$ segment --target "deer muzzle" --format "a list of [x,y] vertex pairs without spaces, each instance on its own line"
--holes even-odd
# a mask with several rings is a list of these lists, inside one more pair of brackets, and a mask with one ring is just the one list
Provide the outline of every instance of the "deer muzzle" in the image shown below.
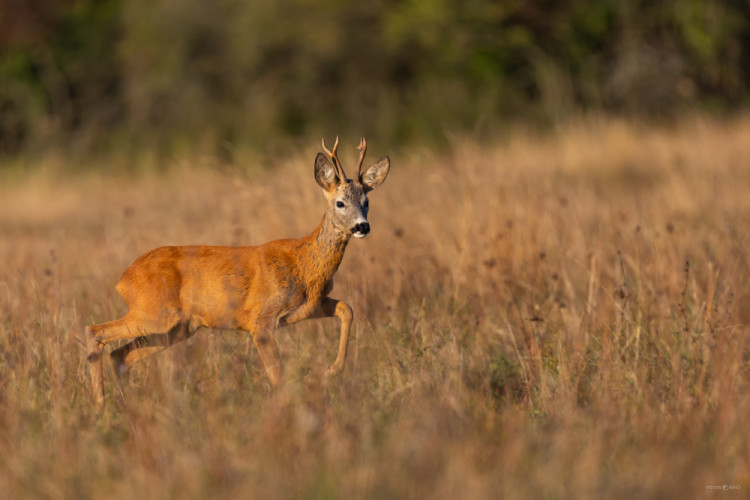
[[355,224],[352,228],[351,231],[354,237],[360,238],[364,238],[370,231],[370,226],[367,221]]

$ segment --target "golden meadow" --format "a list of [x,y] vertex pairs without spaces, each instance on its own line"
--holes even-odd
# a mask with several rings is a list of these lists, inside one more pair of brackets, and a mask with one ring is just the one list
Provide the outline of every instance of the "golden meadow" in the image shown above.
[[[326,205],[313,176],[314,143],[270,169],[223,166],[208,156],[165,165],[161,172],[63,175],[57,162],[36,166],[33,174],[5,174],[0,191],[0,495],[6,498],[280,498],[617,498],[696,497],[725,484],[741,495],[750,487],[749,401],[750,325],[750,119],[719,121],[693,119],[667,129],[610,120],[585,119],[542,135],[524,131],[507,134],[489,146],[456,136],[445,153],[371,143],[371,158],[390,154],[393,166],[386,184],[371,196],[370,236],[350,243],[331,295],[351,303],[355,317],[345,374],[327,381],[322,374],[336,354],[338,325],[335,319],[307,321],[277,332],[287,383],[273,392],[248,333],[204,330],[190,340],[138,364],[121,388],[105,370],[107,404],[102,416],[93,412],[83,338],[84,325],[114,319],[126,311],[114,288],[121,272],[144,251],[166,244],[252,244],[310,233]],[[350,165],[357,153],[351,148],[341,158]]]

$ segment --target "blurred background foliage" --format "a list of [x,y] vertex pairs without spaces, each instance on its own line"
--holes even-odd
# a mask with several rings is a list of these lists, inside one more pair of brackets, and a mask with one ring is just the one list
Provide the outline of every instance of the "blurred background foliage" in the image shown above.
[[388,144],[439,143],[450,133],[465,133],[487,139],[509,123],[547,124],[594,112],[667,120],[696,109],[716,114],[735,113],[750,104],[750,3],[739,0],[597,0],[373,0],[366,2],[324,0],[5,0],[0,3],[0,156],[54,152],[80,157],[156,151],[157,156],[204,153],[231,161],[237,149],[283,148],[291,142],[340,134],[364,135]]

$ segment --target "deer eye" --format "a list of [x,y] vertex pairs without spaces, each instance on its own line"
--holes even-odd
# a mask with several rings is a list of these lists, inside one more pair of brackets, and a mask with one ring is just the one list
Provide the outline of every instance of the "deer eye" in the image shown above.
[[336,203],[336,207],[339,208],[344,208],[345,204],[341,201],[337,201]]

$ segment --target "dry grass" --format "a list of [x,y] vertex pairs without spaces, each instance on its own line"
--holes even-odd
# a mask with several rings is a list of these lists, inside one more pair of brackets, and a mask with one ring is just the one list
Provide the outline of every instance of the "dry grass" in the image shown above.
[[207,331],[137,366],[120,396],[107,376],[108,407],[99,419],[92,415],[85,351],[80,344],[84,324],[112,319],[125,312],[113,287],[123,269],[146,249],[165,244],[239,244],[308,233],[318,221],[325,203],[312,177],[313,149],[269,173],[244,174],[201,168],[175,168],[173,173],[136,180],[91,178],[63,181],[42,177],[10,182],[0,192],[0,498],[252,498],[261,496],[335,498],[593,498],[698,497],[711,485],[737,485],[744,494],[750,487],[749,401],[750,323],[750,120],[725,123],[692,122],[670,131],[610,122],[584,123],[541,139],[521,132],[488,150],[458,139],[449,158],[427,152],[392,154],[393,170],[386,184],[371,196],[371,237],[350,243],[332,295],[349,300],[356,314],[346,376],[325,383],[321,374],[336,355],[336,320],[306,322],[278,332],[288,383],[276,394],[270,391],[256,352],[244,333]]

